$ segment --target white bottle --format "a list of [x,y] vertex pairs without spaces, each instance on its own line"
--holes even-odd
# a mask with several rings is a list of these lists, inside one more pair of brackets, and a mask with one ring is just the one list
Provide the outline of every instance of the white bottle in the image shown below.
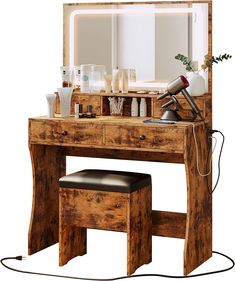
[[118,69],[113,69],[112,72],[112,91],[114,94],[118,94],[119,92],[119,87],[120,73]]
[[50,118],[54,118],[55,110],[55,104],[56,98],[56,94],[47,94],[46,96],[48,108],[48,117]]
[[121,72],[121,92],[125,94],[129,93],[128,92],[128,84],[129,80],[128,82],[129,78],[128,76],[129,74],[129,70],[127,69],[122,69]]
[[80,87],[81,92],[90,92],[91,89],[90,88],[91,84],[90,86],[91,74],[91,66],[93,65],[89,64],[84,64],[80,66]]
[[138,105],[137,98],[132,98],[131,109],[131,116],[133,117],[137,117],[138,115]]
[[140,117],[146,117],[147,115],[147,108],[146,99],[145,98],[141,98],[140,107]]

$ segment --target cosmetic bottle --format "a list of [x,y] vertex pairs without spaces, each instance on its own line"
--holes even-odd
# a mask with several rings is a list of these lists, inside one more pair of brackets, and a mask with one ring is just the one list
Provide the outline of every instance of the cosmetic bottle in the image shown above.
[[137,98],[133,97],[135,98],[132,98],[131,109],[131,116],[133,117],[137,117],[138,115],[138,105]]
[[121,86],[121,92],[125,94],[129,93],[128,92],[129,76],[128,78],[129,74],[129,70],[127,69],[122,69],[121,72],[121,76],[120,74],[121,78],[120,80],[121,84],[120,82]]
[[106,73],[105,66],[103,65],[95,65],[91,66],[91,76],[90,91],[94,93],[99,92],[102,90],[104,90],[104,78]]
[[55,112],[55,107],[56,95],[54,94],[47,94],[46,96],[48,108],[48,117],[50,118],[54,118]]
[[110,94],[111,93],[112,85],[111,86],[112,82],[112,75],[108,74],[106,74],[104,78],[105,78],[104,84],[105,92],[106,93]]
[[91,89],[91,67],[94,65],[90,64],[82,64],[80,67],[80,86],[81,92],[87,92],[89,93]]
[[83,109],[82,108],[82,104],[76,103],[75,103],[75,108],[74,109],[75,115],[75,119],[77,119],[82,117],[82,113]]
[[118,92],[119,94],[119,87],[120,73],[118,69],[113,69],[112,74],[112,92],[117,94]]
[[146,117],[147,115],[147,106],[146,99],[145,98],[141,98],[140,107],[140,117]]

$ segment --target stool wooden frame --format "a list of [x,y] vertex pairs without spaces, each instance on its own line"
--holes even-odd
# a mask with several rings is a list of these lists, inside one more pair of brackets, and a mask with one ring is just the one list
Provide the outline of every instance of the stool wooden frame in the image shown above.
[[131,193],[111,192],[107,191],[91,190],[75,188],[60,188],[59,197],[59,265],[61,266],[65,264],[74,257],[83,255],[87,253],[87,228],[118,231],[127,233],[127,274],[130,275],[139,267],[152,261],[152,230],[151,226],[152,222],[152,197],[151,186],[149,185]]

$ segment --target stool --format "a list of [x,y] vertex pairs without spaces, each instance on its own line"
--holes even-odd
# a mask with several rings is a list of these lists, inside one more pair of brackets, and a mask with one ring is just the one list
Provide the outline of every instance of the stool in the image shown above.
[[139,267],[152,261],[152,235],[151,231],[152,219],[151,215],[152,211],[152,197],[151,176],[146,174],[116,171],[100,170],[84,170],[60,178],[59,183],[60,187],[59,198],[60,202],[59,219],[59,265],[61,266],[67,263],[72,258],[86,254],[87,251],[86,246],[87,228],[118,231],[127,233],[127,274],[130,275]]

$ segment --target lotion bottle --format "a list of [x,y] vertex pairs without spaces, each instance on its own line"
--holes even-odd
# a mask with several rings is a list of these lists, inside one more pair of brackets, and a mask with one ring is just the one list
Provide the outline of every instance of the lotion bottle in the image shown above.
[[128,92],[128,84],[129,80],[128,82],[129,78],[128,76],[129,74],[129,70],[127,69],[122,69],[121,72],[121,92],[125,94],[129,93]]
[[147,108],[146,99],[145,98],[141,98],[140,107],[140,117],[146,117],[147,115]]
[[113,69],[112,74],[112,91],[114,94],[118,94],[119,92],[119,86],[120,74],[118,69]]
[[131,116],[133,117],[137,117],[138,115],[138,105],[137,98],[133,97],[132,99],[131,108]]

